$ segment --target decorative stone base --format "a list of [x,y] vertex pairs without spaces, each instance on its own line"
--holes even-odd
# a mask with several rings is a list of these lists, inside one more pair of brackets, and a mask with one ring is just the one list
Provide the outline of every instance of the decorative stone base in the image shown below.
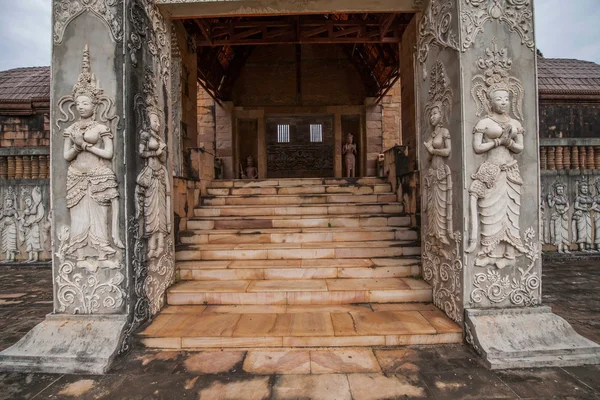
[[107,371],[117,352],[121,343],[122,333],[127,321],[127,316],[101,316],[55,315],[49,314],[44,321],[36,326],[14,345],[0,353],[0,371],[19,371],[26,372],[103,374]]
[[467,340],[479,354],[489,368],[496,369],[573,366],[578,365],[600,363],[600,346],[576,333],[567,321],[552,312],[550,307],[541,306],[533,308],[499,309],[495,310],[466,310],[466,330]]

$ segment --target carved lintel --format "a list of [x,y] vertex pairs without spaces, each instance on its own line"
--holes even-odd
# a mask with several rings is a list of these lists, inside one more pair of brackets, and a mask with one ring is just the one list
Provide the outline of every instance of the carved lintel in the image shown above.
[[63,40],[65,29],[74,19],[86,12],[89,12],[97,17],[107,26],[111,33],[112,38],[117,42],[121,42],[123,38],[123,23],[118,15],[118,11],[122,6],[122,0],[80,0],[76,1],[68,0],[54,0],[54,21],[53,36],[55,44],[61,44]]

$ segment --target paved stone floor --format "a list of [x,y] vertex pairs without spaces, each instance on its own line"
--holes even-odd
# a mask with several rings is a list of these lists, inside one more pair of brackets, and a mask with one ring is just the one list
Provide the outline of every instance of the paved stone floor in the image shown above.
[[[600,365],[583,367],[512,370],[493,372],[487,370],[478,363],[476,355],[464,345],[439,345],[373,349],[342,349],[330,352],[321,350],[268,351],[154,352],[137,349],[118,362],[108,375],[102,376],[0,373],[0,399],[351,399],[395,399],[418,398],[451,399],[600,399]],[[544,263],[544,302],[569,321],[581,335],[600,342],[600,257],[586,259],[546,259]],[[51,311],[51,275],[49,269],[36,269],[0,267],[0,349],[8,347]]]

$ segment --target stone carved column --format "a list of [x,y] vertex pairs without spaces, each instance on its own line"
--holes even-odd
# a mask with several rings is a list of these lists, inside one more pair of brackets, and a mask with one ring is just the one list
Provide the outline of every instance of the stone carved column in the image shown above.
[[26,155],[28,156],[23,156],[23,178],[27,179],[31,179],[31,168],[32,170],[31,162],[31,158],[33,157]]
[[596,169],[600,169],[600,147],[595,147],[594,152],[594,168]]
[[566,146],[564,147],[563,148],[563,159],[564,169],[570,169],[571,167],[571,146]]
[[[428,121],[427,98],[438,86],[432,84],[436,62],[442,62],[446,68],[445,80],[461,103],[461,112],[450,111],[446,127],[450,133],[451,152],[446,162],[456,183],[453,192],[453,228],[458,231],[456,253],[452,253],[453,243],[437,246],[450,253],[433,258],[427,256],[435,247],[426,239],[422,245],[424,272],[431,270],[435,272],[424,277],[434,287],[434,299],[439,295],[445,312],[450,316],[453,304],[444,300],[444,294],[458,287],[459,299],[455,304],[466,311],[465,328],[466,338],[489,365],[495,368],[536,365],[536,357],[545,353],[563,354],[550,348],[544,349],[544,343],[559,343],[564,350],[576,347],[592,349],[590,359],[599,359],[598,352],[592,343],[578,336],[566,322],[539,305],[541,301],[541,268],[539,166],[540,153],[537,132],[535,49],[533,30],[533,0],[430,0],[427,4],[420,21],[417,49],[418,111],[421,121]],[[546,168],[564,168],[564,153],[551,147],[546,150]],[[428,170],[427,145],[423,142],[419,148],[422,174]],[[435,273],[444,265],[460,265],[460,270],[444,269],[445,281],[435,280]],[[425,140],[429,136],[423,125],[419,136]],[[565,361],[557,356],[551,362],[559,365]],[[558,325],[569,327],[557,334]],[[513,342],[505,338],[518,337],[523,340]],[[425,225],[422,229],[424,239],[429,228]]]
[[582,146],[580,146],[579,148],[578,146],[579,160],[579,169],[586,169],[587,167],[587,159],[586,148]]
[[15,177],[15,157],[13,156],[8,156],[7,159],[7,175],[8,179],[14,179]]
[[6,179],[8,175],[7,166],[7,157],[0,157],[0,179]]
[[546,170],[547,168],[547,147],[540,147],[540,169],[542,170]]
[[577,146],[573,146],[572,148],[571,146],[571,161],[572,159],[571,165],[571,169],[577,170],[578,168],[579,170],[579,149]]
[[19,179],[23,178],[24,167],[24,163],[23,162],[24,156],[15,156],[15,179]]
[[555,160],[556,169],[560,170],[564,169],[563,158],[563,151],[564,147],[562,146],[558,146],[556,147]]
[[32,156],[31,157],[31,178],[34,179],[39,179],[40,177],[40,170],[39,157],[40,156],[34,155]]
[[[52,176],[52,210],[54,313],[18,343],[0,354],[0,362],[15,369],[65,373],[77,372],[104,373],[118,353],[128,350],[130,337],[137,327],[160,309],[164,303],[164,292],[174,278],[173,243],[170,231],[172,172],[169,146],[171,133],[165,116],[171,116],[170,79],[170,62],[171,24],[162,16],[153,0],[83,1],[76,7],[65,7],[65,0],[53,0],[53,71],[52,94],[51,116],[52,126],[50,157],[39,156],[39,177]],[[142,151],[148,140],[163,142],[156,154],[157,160],[150,161]],[[162,188],[154,198],[144,185],[160,176]],[[151,232],[146,220],[161,215],[156,232]],[[13,177],[18,169],[13,158],[8,169]],[[143,110],[135,105],[145,103],[149,106]],[[152,76],[152,82],[143,82],[146,75]],[[149,105],[149,98],[158,99]],[[136,209],[136,203],[144,205]]]
[[593,146],[589,146],[587,147],[586,156],[586,168],[589,169],[594,169],[595,163],[594,148]]

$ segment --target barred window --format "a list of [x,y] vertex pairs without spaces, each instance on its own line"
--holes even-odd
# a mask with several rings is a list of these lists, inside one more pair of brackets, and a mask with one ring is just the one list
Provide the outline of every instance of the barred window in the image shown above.
[[278,141],[278,143],[289,143],[290,141],[290,126],[288,125],[277,125]]
[[322,128],[322,124],[311,124],[310,127],[310,142],[323,142]]

